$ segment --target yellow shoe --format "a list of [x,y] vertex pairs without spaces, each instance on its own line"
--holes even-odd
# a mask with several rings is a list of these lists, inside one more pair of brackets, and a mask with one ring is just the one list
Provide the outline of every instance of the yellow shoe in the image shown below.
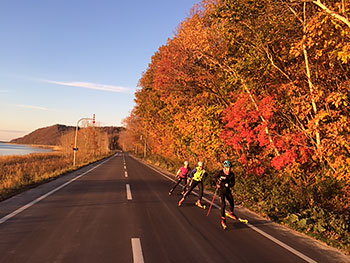
[[238,220],[243,223],[248,224],[248,220],[247,219],[243,219],[239,218]]
[[201,204],[200,200],[199,200],[194,204],[200,208],[205,209],[206,209],[206,206]]

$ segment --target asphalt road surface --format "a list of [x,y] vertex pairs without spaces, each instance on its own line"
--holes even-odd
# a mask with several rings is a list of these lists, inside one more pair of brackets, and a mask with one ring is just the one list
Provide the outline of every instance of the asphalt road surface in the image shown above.
[[[207,211],[194,206],[196,195],[190,195],[181,207],[176,206],[181,196],[178,187],[170,197],[168,192],[172,184],[171,177],[123,153],[119,153],[111,158],[89,166],[27,191],[0,203],[0,263],[43,262],[47,263],[62,262],[129,262],[141,263],[172,262],[201,262],[250,262],[350,262],[349,258],[335,250],[322,245],[304,236],[260,218],[245,209],[236,209],[238,216],[249,219],[249,225],[227,219],[228,229],[224,231],[220,225],[219,209],[216,204],[208,217]],[[206,193],[203,203],[207,205],[212,196]]]

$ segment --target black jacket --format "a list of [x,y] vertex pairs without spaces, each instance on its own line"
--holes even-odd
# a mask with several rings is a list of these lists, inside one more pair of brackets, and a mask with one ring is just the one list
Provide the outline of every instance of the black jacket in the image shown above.
[[232,171],[227,175],[225,174],[223,170],[221,170],[217,172],[213,178],[213,182],[215,185],[220,184],[221,188],[222,189],[227,188],[232,188],[235,184],[235,177]]

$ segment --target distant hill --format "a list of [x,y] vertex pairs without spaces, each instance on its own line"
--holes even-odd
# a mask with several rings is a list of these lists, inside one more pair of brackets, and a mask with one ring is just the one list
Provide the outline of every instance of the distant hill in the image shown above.
[[[45,145],[54,145],[52,146],[60,145],[61,136],[67,133],[75,130],[75,127],[58,124],[52,126],[41,128],[34,131],[23,137],[11,140],[10,143],[24,144]],[[125,128],[119,127],[97,127],[95,128],[100,129],[108,134],[110,142],[110,149],[112,150],[119,149],[118,140],[120,131]]]
[[74,131],[75,127],[57,124],[55,125],[38,129],[28,134],[23,137],[11,140],[10,143],[25,144],[48,145],[59,145],[61,136],[68,132],[73,131]]

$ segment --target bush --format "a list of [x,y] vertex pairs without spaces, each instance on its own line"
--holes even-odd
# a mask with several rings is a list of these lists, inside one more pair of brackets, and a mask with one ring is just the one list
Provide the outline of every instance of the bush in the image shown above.
[[347,194],[341,182],[337,182],[332,178],[317,181],[308,187],[301,187],[295,179],[291,177],[281,177],[274,175],[264,177],[252,176],[248,178],[244,176],[237,176],[234,192],[237,201],[251,209],[277,222],[289,225],[296,230],[307,234],[325,242],[330,245],[342,249],[348,254],[350,251],[350,244],[349,223],[350,219],[348,210],[343,209],[347,207],[344,198],[339,198]]

